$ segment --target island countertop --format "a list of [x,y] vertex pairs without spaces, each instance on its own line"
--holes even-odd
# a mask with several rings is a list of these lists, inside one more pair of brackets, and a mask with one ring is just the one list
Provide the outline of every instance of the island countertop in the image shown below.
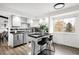
[[32,34],[28,34],[28,36],[35,38],[38,38],[49,35],[48,33],[30,33]]

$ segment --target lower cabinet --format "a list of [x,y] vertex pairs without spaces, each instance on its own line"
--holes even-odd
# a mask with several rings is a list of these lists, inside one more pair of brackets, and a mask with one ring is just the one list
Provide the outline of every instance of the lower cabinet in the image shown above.
[[19,44],[23,44],[24,42],[24,34],[18,34],[18,36]]
[[53,39],[55,43],[65,45],[73,47],[79,48],[79,35],[76,33],[54,33],[53,35]]
[[18,35],[14,34],[16,35],[13,35],[13,46],[15,46],[19,45]]
[[13,39],[13,45],[16,46],[24,43],[24,34],[14,34],[13,37],[14,41]]
[[9,33],[8,42],[8,46],[13,47],[26,43],[28,43],[30,39],[28,37],[28,33],[30,32],[20,32],[18,33]]
[[23,36],[23,40],[24,38],[23,43],[27,43],[27,35],[26,37],[27,33],[24,33]]

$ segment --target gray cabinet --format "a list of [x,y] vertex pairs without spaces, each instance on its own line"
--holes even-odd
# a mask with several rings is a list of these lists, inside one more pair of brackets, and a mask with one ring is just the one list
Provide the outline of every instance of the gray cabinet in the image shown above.
[[22,34],[14,34],[13,36],[14,42],[13,40],[13,45],[16,46],[24,43],[24,35]]
[[24,38],[23,34],[18,34],[18,36],[19,44],[23,44],[24,43],[23,40],[24,42]]
[[24,41],[23,39],[24,43],[27,43],[26,33],[24,33],[23,37]]
[[31,40],[32,39],[28,36],[29,32],[30,31],[26,31],[24,34],[24,43],[29,43]]
[[14,41],[13,42],[13,46],[15,46],[19,45],[18,35],[16,34],[14,34],[13,37]]
[[11,32],[9,36],[9,44],[8,45],[12,47],[17,46],[22,44],[27,43],[30,41],[31,41],[28,37],[28,35],[29,31],[18,31],[17,33]]

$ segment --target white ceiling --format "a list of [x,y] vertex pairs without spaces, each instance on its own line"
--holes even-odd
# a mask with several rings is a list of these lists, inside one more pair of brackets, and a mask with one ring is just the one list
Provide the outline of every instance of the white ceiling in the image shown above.
[[[48,13],[52,12],[56,11],[55,12],[60,10],[53,9],[55,8],[53,7],[55,3],[1,3],[0,5],[3,6],[10,8],[14,10],[20,11],[20,12],[24,13],[24,14],[29,16],[32,17],[39,17]],[[73,7],[79,5],[78,3],[66,3],[64,8],[62,8],[62,10],[65,9]]]

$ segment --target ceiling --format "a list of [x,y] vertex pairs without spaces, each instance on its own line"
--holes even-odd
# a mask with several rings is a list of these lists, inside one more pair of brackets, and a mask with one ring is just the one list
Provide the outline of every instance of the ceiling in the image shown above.
[[[10,9],[12,9],[20,12],[24,14],[25,15],[27,15],[31,17],[38,17],[42,16],[51,12],[55,12],[60,10],[61,9],[58,10],[54,9],[53,5],[54,7],[54,4],[57,4],[55,3],[0,3],[0,6],[4,6]],[[62,8],[62,10],[65,9],[73,7],[79,5],[78,3],[66,3],[64,8]]]

